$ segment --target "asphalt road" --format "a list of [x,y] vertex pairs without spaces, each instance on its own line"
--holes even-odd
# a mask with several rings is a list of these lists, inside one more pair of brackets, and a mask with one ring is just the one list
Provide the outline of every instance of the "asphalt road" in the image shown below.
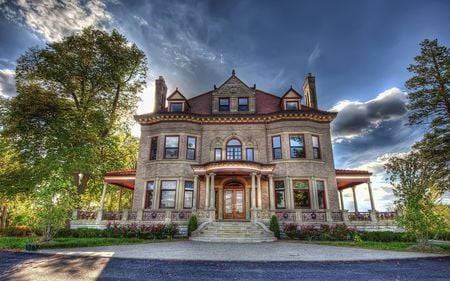
[[0,280],[56,280],[60,281],[71,280],[197,280],[337,280],[341,281],[348,280],[450,280],[450,257],[411,259],[380,261],[338,262],[234,262],[196,261],[170,261],[116,258],[96,257],[83,257],[0,251]]

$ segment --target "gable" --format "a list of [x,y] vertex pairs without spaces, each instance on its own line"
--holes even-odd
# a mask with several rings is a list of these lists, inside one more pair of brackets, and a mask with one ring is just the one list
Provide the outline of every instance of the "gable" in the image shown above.
[[170,101],[171,100],[175,101],[176,100],[184,101],[187,99],[177,90],[171,94],[171,95],[166,99]]

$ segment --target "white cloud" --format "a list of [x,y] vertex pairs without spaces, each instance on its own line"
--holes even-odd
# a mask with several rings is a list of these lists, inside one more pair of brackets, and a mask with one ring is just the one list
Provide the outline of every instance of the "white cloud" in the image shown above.
[[56,41],[71,33],[78,31],[89,25],[102,26],[109,22],[112,18],[111,14],[107,11],[104,2],[97,0],[84,1],[78,0],[68,0],[64,1],[52,0],[32,1],[20,0],[13,4],[8,4],[5,2],[0,4],[0,9],[8,19],[29,28],[34,32],[38,34],[48,41]]
[[148,22],[143,18],[139,16],[135,15],[132,17],[140,24],[138,25],[144,26],[148,26]]
[[15,71],[10,69],[0,69],[0,95],[4,96],[5,97],[10,97],[16,95],[15,80],[14,81],[15,75]]
[[318,43],[315,47],[309,56],[308,59],[308,66],[311,67],[314,62],[321,56],[321,50]]

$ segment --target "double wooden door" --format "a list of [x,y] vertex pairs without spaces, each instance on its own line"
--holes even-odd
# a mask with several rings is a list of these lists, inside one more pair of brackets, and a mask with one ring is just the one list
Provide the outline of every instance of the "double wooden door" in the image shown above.
[[223,219],[245,219],[245,193],[244,188],[224,188],[223,193]]

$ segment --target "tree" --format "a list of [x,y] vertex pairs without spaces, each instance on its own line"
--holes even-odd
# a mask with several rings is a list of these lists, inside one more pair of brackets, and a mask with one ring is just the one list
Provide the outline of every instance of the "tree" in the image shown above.
[[409,66],[407,70],[415,75],[406,82],[406,86],[410,92],[408,96],[409,102],[408,107],[410,111],[409,120],[409,125],[420,124],[427,124],[428,130],[423,139],[413,146],[420,152],[421,156],[429,160],[429,163],[442,170],[440,184],[438,188],[441,193],[449,190],[450,182],[450,92],[450,63],[449,48],[443,46],[439,46],[437,40],[427,40],[421,41],[421,54],[414,58],[416,63]]
[[124,152],[135,155],[136,151],[126,151],[120,141],[131,138],[129,134],[131,117],[136,107],[138,92],[142,90],[145,84],[147,65],[144,53],[115,30],[110,33],[89,27],[80,33],[65,37],[62,41],[49,44],[43,48],[32,48],[17,60],[16,79],[17,96],[2,104],[0,110],[0,120],[1,136],[10,140],[19,156],[21,163],[30,168],[32,183],[23,181],[16,183],[23,187],[41,185],[43,180],[51,178],[57,170],[60,177],[69,178],[80,194],[85,192],[89,181],[100,178],[107,169],[129,166],[123,159],[128,159]]
[[396,197],[395,205],[400,214],[397,219],[398,225],[404,228],[407,234],[415,238],[419,241],[426,242],[432,237],[432,234],[436,235],[443,229],[444,223],[440,215],[435,212],[434,206],[439,197],[438,186],[436,183],[439,182],[440,172],[417,152],[413,151],[403,157],[392,157],[385,166],[392,186],[394,187],[394,194]]

